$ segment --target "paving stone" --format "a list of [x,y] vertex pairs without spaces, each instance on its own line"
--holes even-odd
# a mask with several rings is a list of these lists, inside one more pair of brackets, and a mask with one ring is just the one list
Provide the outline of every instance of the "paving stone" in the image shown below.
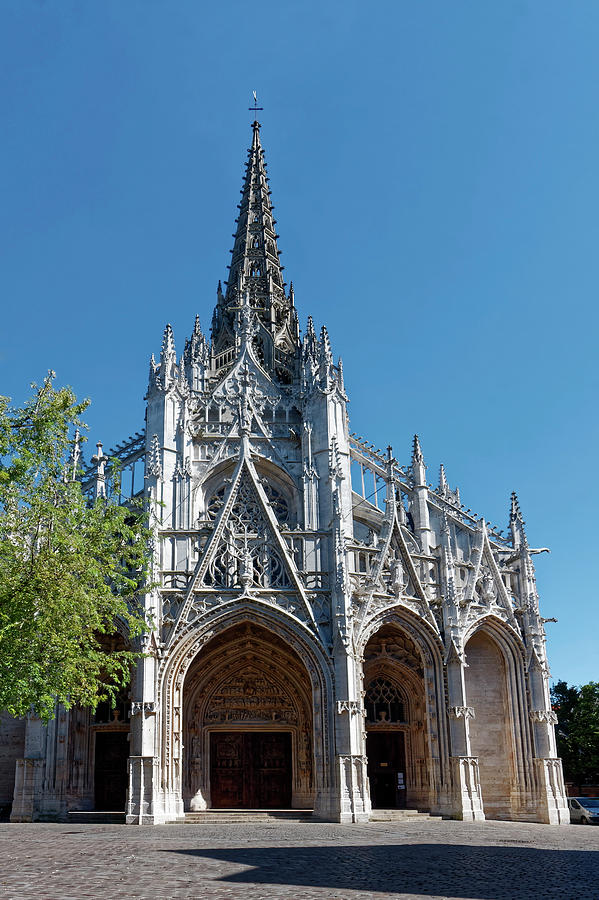
[[282,822],[276,825],[215,824],[130,827],[115,825],[86,825],[75,828],[59,824],[0,824],[0,897],[12,900],[85,900],[89,898],[141,900],[177,900],[181,898],[243,898],[247,900],[361,900],[392,897],[406,900],[506,900],[567,898],[571,900],[595,900],[599,895],[599,830],[589,826],[558,827],[506,822],[465,823],[435,819],[407,819],[400,823],[372,823],[356,826],[321,823]]

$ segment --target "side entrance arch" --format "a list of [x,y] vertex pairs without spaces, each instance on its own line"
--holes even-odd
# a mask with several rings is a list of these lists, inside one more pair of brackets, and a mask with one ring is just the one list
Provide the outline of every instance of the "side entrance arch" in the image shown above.
[[369,639],[364,651],[364,700],[366,716],[366,751],[372,808],[402,808],[408,806],[426,808],[430,807],[429,786],[428,748],[424,688],[424,669],[420,651],[408,633],[397,625],[385,624]]

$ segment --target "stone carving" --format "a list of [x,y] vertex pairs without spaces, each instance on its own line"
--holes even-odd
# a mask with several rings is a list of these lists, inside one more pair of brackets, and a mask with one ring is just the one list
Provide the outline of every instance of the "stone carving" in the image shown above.
[[534,709],[529,712],[530,719],[534,722],[555,725],[559,722],[557,716],[552,710]]
[[156,704],[154,701],[145,702],[133,701],[131,704],[131,717],[143,714],[148,715],[155,715],[157,711]]
[[489,572],[485,572],[477,583],[476,589],[482,601],[487,604],[492,604],[497,599],[497,588],[493,578]]
[[291,588],[291,580],[282,559],[269,538],[270,527],[266,521],[254,489],[246,476],[241,480],[232,506],[230,510],[219,546],[210,561],[204,580],[207,585],[219,588],[239,588],[246,591],[251,587],[264,588]]
[[342,714],[347,712],[351,715],[356,715],[360,714],[365,715],[365,713],[360,702],[355,700],[337,700],[337,713]]
[[448,708],[448,713],[451,718],[458,719],[462,718],[466,719],[475,718],[475,712],[474,708],[467,706],[453,706]]
[[409,579],[405,572],[404,568],[400,559],[397,557],[390,562],[390,587],[392,594],[396,597],[400,597],[407,587]]
[[273,722],[291,724],[297,724],[297,712],[291,700],[280,684],[268,678],[261,672],[249,667],[236,673],[218,687],[211,695],[203,718],[207,724],[235,722]]

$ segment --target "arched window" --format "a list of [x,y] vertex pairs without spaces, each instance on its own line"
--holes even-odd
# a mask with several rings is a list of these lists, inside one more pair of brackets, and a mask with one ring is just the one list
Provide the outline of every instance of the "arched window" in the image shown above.
[[379,676],[371,681],[367,689],[365,697],[365,703],[368,723],[398,723],[406,721],[404,700],[396,685],[386,678]]

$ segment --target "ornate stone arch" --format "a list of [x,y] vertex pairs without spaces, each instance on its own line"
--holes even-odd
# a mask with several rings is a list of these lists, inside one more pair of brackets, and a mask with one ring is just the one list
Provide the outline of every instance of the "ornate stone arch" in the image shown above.
[[[518,784],[518,795],[523,796],[535,789],[535,775],[530,762],[534,756],[532,734],[527,701],[528,688],[526,666],[526,651],[520,636],[511,625],[493,614],[488,614],[472,624],[464,636],[464,645],[467,661],[467,644],[477,634],[481,633],[487,636],[497,648],[504,662],[506,682],[506,696],[508,707],[508,718],[507,725],[514,755],[513,774],[513,781]],[[518,809],[512,809],[513,814],[517,814]]]
[[[425,711],[428,740],[428,767],[430,788],[430,808],[437,811],[447,807],[451,790],[451,779],[449,741],[445,703],[446,691],[443,657],[444,649],[439,636],[423,618],[411,610],[401,605],[397,605],[377,613],[365,626],[361,634],[357,650],[362,659],[368,641],[386,625],[391,625],[406,633],[416,646],[422,658]],[[413,681],[413,673],[407,676]]]
[[327,815],[327,802],[331,791],[333,740],[332,712],[330,699],[333,695],[333,673],[323,648],[309,631],[280,610],[272,611],[259,605],[244,597],[232,610],[230,605],[224,610],[216,609],[201,627],[185,634],[174,644],[167,659],[162,663],[158,679],[159,728],[161,733],[159,744],[162,748],[160,763],[162,782],[165,790],[176,794],[180,802],[182,795],[182,774],[181,770],[183,717],[182,716],[184,680],[189,668],[204,646],[215,637],[238,624],[247,623],[255,624],[276,635],[296,653],[307,671],[312,692],[315,810]]

